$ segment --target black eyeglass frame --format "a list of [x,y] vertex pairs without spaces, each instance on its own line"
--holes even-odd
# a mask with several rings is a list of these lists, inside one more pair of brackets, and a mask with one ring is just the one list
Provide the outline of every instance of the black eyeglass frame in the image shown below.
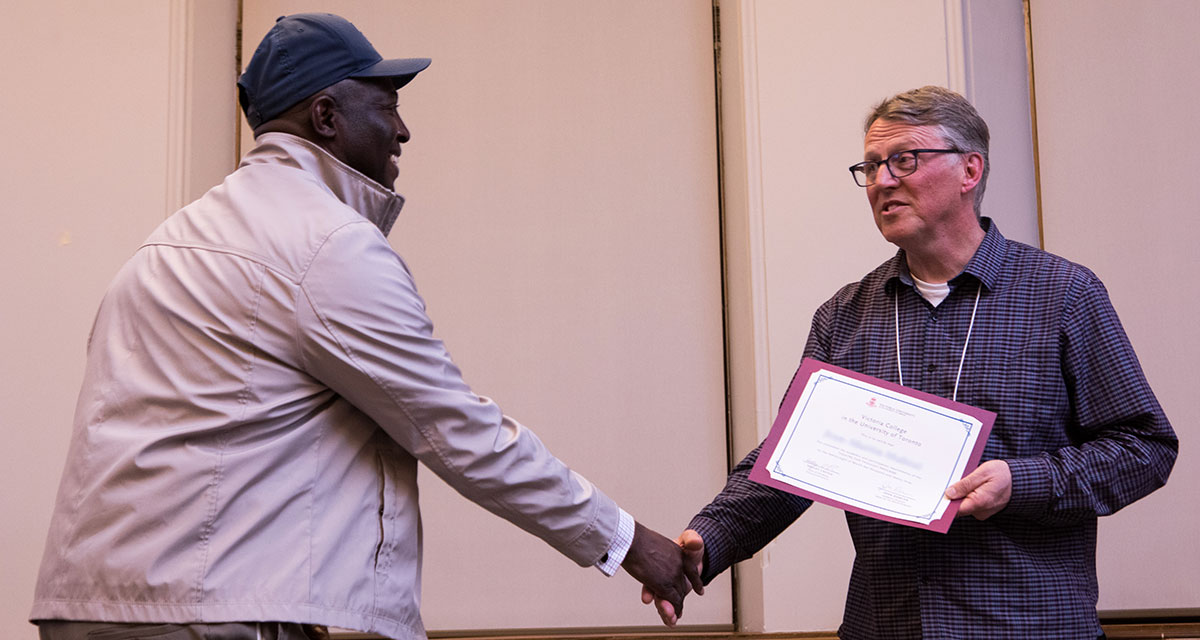
[[[878,165],[884,165],[892,177],[897,179],[909,176],[916,172],[919,166],[919,153],[966,153],[962,150],[954,148],[941,149],[919,148],[899,151],[882,160],[876,161],[865,161],[851,165],[848,169],[857,185],[864,188],[875,184],[875,179],[868,180],[865,169],[869,165],[876,165],[875,173],[878,174]],[[892,168],[891,162],[905,154],[912,154],[914,162],[912,170],[899,174]],[[861,174],[862,179],[866,184],[860,183],[859,178]]]

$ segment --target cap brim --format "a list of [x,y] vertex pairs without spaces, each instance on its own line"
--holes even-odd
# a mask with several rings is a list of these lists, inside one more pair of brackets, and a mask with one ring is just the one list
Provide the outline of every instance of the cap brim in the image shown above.
[[353,78],[388,78],[392,80],[396,89],[403,87],[417,75],[431,64],[431,59],[423,58],[406,58],[402,59],[385,59],[349,76]]

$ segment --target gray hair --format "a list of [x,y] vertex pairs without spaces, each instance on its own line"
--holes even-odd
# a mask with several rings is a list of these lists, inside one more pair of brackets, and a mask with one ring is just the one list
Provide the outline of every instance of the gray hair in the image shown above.
[[980,153],[983,158],[983,171],[980,181],[975,189],[974,209],[977,217],[981,215],[981,205],[990,168],[988,152],[990,136],[987,125],[972,105],[960,94],[942,87],[930,85],[895,95],[877,104],[867,117],[864,126],[864,135],[876,120],[896,121],[916,126],[931,126],[937,129],[942,138],[951,146],[962,151]]

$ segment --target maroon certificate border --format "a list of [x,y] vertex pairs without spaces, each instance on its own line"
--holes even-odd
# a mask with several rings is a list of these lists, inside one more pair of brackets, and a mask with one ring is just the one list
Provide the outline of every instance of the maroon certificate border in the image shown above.
[[889,522],[942,533],[946,533],[956,516],[961,500],[952,500],[941,518],[925,524],[885,515],[871,510],[843,503],[829,497],[814,493],[772,478],[766,468],[767,464],[774,452],[806,386],[814,374],[823,371],[835,373],[894,392],[918,399],[974,417],[981,422],[979,433],[964,470],[965,475],[977,467],[996,416],[993,412],[950,400],[809,358],[804,358],[792,382],[749,476],[755,482],[851,512]]

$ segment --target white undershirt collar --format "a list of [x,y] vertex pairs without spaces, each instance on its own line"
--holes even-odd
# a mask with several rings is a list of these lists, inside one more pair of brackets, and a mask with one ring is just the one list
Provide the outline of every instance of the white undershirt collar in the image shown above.
[[950,286],[948,282],[938,283],[930,283],[918,278],[910,272],[911,277],[918,293],[935,307],[939,305],[950,293]]

